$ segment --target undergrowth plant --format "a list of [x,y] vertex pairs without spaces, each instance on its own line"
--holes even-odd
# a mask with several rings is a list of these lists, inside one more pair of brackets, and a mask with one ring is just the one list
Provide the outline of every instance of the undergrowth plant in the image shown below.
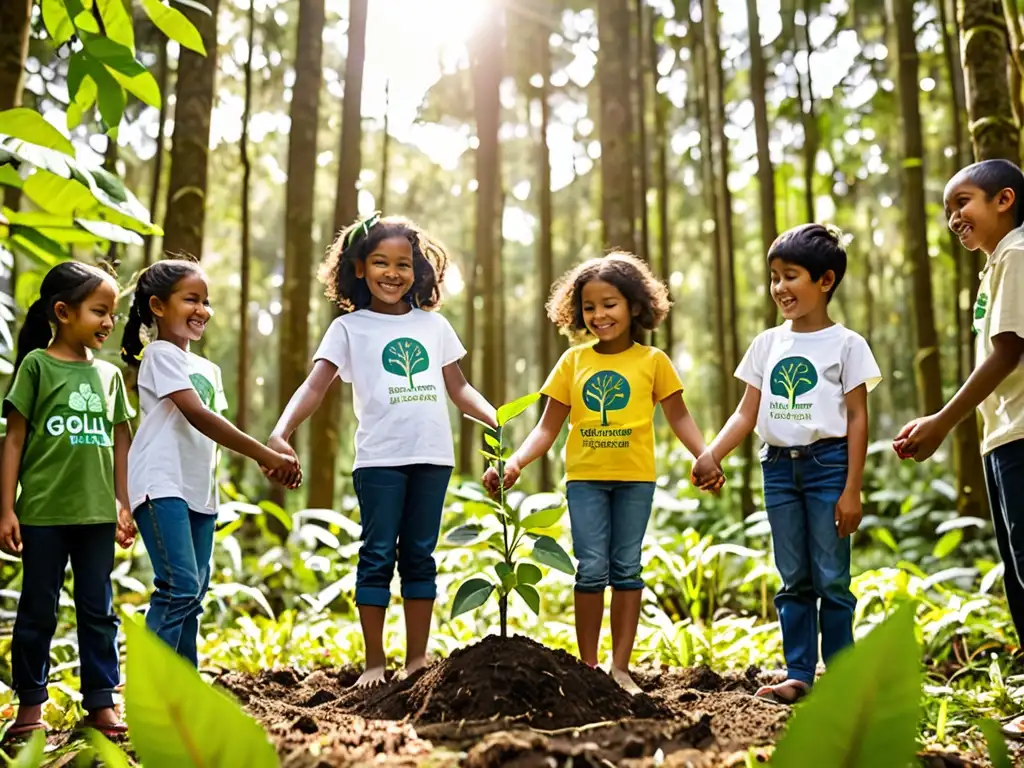
[[[496,499],[480,494],[470,494],[465,506],[489,516],[501,525],[494,531],[483,525],[466,524],[452,530],[446,537],[449,542],[466,546],[471,545],[497,553],[501,559],[494,565],[494,578],[481,574],[471,577],[461,584],[454,598],[451,613],[452,618],[479,608],[493,595],[498,599],[501,637],[507,637],[508,597],[513,592],[517,593],[534,614],[539,614],[541,598],[537,586],[544,576],[537,564],[555,568],[571,575],[576,572],[569,556],[555,539],[538,531],[552,527],[561,519],[566,510],[564,500],[556,494],[539,494],[526,498],[514,507],[510,505],[502,481],[506,461],[512,453],[505,441],[506,425],[525,411],[539,399],[539,393],[532,393],[497,408],[497,429],[485,432],[485,440],[490,450],[481,451],[490,465],[496,469],[499,479],[499,490]],[[528,556],[534,563],[519,561],[520,549],[528,538],[533,539],[533,547]]]

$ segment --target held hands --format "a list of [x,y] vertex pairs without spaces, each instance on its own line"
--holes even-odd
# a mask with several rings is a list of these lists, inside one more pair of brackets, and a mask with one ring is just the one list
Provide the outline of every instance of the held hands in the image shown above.
[[274,456],[259,467],[264,475],[285,487],[291,490],[298,488],[302,481],[302,473],[300,464],[297,454],[290,444],[284,438],[274,435],[268,440],[267,445]]
[[859,489],[845,488],[837,503],[835,510],[835,520],[839,537],[845,538],[857,531],[862,519],[862,510],[861,495]]
[[130,509],[119,502],[117,506],[118,508],[118,517],[115,538],[116,542],[122,549],[129,549],[134,542],[137,533],[137,529],[132,515]]
[[933,455],[948,434],[948,430],[937,415],[933,415],[913,420],[904,426],[893,441],[893,449],[901,459],[913,458],[917,462],[922,462]]
[[[518,480],[521,474],[521,467],[515,456],[514,456],[504,463],[504,471],[503,486],[506,491],[513,486]],[[495,467],[489,467],[483,476],[482,483],[487,491],[493,496],[497,496],[499,491],[498,484],[498,475]]]
[[701,490],[716,493],[724,486],[726,480],[722,470],[710,449],[705,449],[694,464],[690,476],[690,483]]
[[0,547],[13,554],[20,554],[22,550],[22,545],[19,522],[13,510],[0,513]]

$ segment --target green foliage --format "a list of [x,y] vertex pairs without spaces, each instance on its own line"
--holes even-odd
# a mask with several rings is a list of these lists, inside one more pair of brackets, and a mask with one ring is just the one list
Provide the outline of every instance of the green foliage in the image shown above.
[[1007,747],[1000,729],[999,723],[990,719],[986,719],[979,722],[978,726],[985,736],[989,753],[989,758],[994,768],[1011,768],[1012,765]]
[[902,606],[864,639],[835,658],[810,695],[805,705],[799,706],[773,755],[772,764],[775,768],[802,768],[811,757],[816,764],[854,768],[904,768],[914,761],[922,682],[919,649],[915,636],[915,604],[911,602]]
[[125,624],[128,646],[126,695],[126,715],[133,747],[147,768],[180,768],[216,765],[226,768],[260,768],[278,765],[275,752],[261,727],[242,712],[238,705],[221,692],[205,683],[194,669],[141,624],[128,620]]
[[12,768],[37,768],[42,765],[45,749],[47,745],[45,731],[37,730],[32,733],[30,738],[20,750],[14,760],[9,763]]
[[205,56],[206,51],[199,33],[191,22],[179,11],[157,0],[142,0],[142,5],[147,15],[154,24],[158,28],[170,38],[176,41],[184,47]]

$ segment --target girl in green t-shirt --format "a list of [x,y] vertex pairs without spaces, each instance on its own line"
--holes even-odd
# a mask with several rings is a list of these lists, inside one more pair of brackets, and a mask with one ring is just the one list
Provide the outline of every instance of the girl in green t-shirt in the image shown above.
[[8,427],[0,461],[0,547],[22,556],[23,584],[11,646],[13,686],[19,698],[19,712],[6,737],[17,737],[46,728],[40,717],[47,695],[50,644],[57,625],[57,606],[69,559],[72,567],[79,643],[83,706],[89,712],[84,723],[110,736],[126,732],[114,704],[114,692],[119,684],[118,621],[113,609],[111,578],[115,540],[125,548],[134,540],[135,528],[127,503],[126,479],[131,413],[120,369],[94,357],[112,331],[118,295],[116,280],[98,268],[71,261],[59,264],[47,273],[19,335],[14,380],[2,404]]

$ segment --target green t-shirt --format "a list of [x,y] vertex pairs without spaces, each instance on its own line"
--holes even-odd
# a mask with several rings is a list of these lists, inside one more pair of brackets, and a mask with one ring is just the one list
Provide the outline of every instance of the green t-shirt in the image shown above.
[[19,476],[20,491],[15,510],[21,524],[42,526],[105,523],[117,522],[114,486],[114,426],[128,421],[133,415],[126,396],[126,389],[121,372],[115,365],[104,361],[74,362],[55,359],[44,350],[34,350],[26,356],[4,401],[5,414],[13,407],[26,418],[27,429]]

